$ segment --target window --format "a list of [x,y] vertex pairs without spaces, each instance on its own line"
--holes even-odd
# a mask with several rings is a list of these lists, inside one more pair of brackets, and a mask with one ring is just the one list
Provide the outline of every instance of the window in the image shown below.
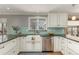
[[29,30],[46,30],[46,17],[29,17],[28,22],[28,26]]

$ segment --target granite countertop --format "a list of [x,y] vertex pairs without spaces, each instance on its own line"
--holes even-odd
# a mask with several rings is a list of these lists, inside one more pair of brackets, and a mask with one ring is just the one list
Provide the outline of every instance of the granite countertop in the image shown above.
[[69,39],[76,42],[79,42],[79,37],[77,36],[66,35],[65,38]]
[[[58,34],[56,34],[51,37],[56,36],[60,36],[68,39],[79,43],[79,37],[67,35],[65,36],[61,34],[62,35]],[[18,37],[23,37],[27,36],[27,34],[17,35],[10,35],[12,34],[8,35],[8,40],[4,41],[0,43],[1,44],[5,43]],[[39,35],[42,37],[48,37],[48,35],[46,36]],[[30,33],[30,35],[31,35],[31,34]],[[71,38],[72,37],[74,38]]]
[[26,34],[20,35],[15,35],[9,34],[11,35],[6,35],[9,37],[6,39],[9,39],[0,43],[1,44],[5,43],[18,37],[23,37],[28,36]]
[[5,43],[18,37],[14,37],[14,38],[9,39],[0,43],[1,44]]
[[[27,36],[27,34],[23,34],[15,35],[10,34],[6,36],[9,37],[6,39],[9,39],[0,43],[1,44],[7,42],[14,39],[18,37],[23,37]],[[45,35],[39,35],[42,37],[48,37],[50,35],[47,34]],[[65,36],[62,34],[54,34],[56,35],[52,35],[55,36]],[[30,34],[28,35],[32,35],[34,34]]]

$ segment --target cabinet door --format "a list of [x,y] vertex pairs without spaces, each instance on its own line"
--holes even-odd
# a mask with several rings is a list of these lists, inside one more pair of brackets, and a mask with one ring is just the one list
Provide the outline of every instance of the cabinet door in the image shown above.
[[26,36],[28,37],[23,37],[21,40],[21,51],[32,52],[38,51],[42,51],[42,39],[40,37],[36,37],[33,41],[32,38],[32,36]]
[[42,51],[42,38],[40,37],[36,37],[35,42],[34,51]]
[[25,51],[29,52],[33,52],[34,50],[35,45],[33,44],[31,43],[33,42],[25,42],[27,43],[23,46],[25,47],[24,50]]
[[56,19],[58,19],[58,15],[56,14],[48,14],[48,25],[47,23],[48,27],[56,27],[57,25],[58,20]]
[[67,14],[63,14],[59,13],[55,14],[56,13],[52,13],[48,14],[48,27],[63,27],[67,26],[67,22],[68,18]]
[[25,42],[25,46],[24,44],[25,48],[26,46],[25,51],[30,52],[32,52],[34,47],[34,44],[32,42],[32,37],[30,36],[26,37],[24,37]]
[[20,51],[20,37],[16,38],[16,49],[17,55]]
[[61,50],[62,54],[65,54],[65,42],[63,37],[61,40]]
[[78,54],[79,54],[79,43],[71,40],[68,40],[68,48],[69,48]]
[[61,43],[60,41],[61,41],[60,37],[56,36],[55,38],[54,36],[54,51],[57,52],[55,51],[60,51],[60,50],[61,45],[60,47]]
[[58,23],[61,27],[63,27],[67,26],[67,22],[68,18],[67,14],[59,14],[58,19],[59,20]]
[[28,51],[26,52],[31,51],[33,50],[32,47],[32,43],[30,38],[25,37],[21,37],[21,42],[20,40],[21,44],[21,48],[20,46],[21,51]]
[[24,50],[25,46],[24,48],[25,42],[25,41],[23,37],[20,37],[20,51],[24,51]]
[[36,42],[34,46],[34,51],[41,52],[42,50],[42,44],[39,43],[41,42]]

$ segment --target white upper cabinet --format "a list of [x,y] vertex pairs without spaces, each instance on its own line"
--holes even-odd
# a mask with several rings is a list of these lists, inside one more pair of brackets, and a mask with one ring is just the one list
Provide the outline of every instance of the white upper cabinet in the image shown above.
[[59,23],[59,24],[62,28],[63,27],[67,26],[68,18],[67,14],[59,14],[59,19],[58,17]]
[[50,13],[48,14],[47,27],[66,27],[67,26],[67,22],[68,18],[67,14],[63,13]]
[[57,15],[55,14],[48,14],[47,26],[50,27],[56,26],[57,24]]

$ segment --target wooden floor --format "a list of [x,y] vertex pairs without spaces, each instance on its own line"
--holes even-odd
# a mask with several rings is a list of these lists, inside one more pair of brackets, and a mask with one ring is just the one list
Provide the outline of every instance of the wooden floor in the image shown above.
[[19,55],[62,55],[62,53],[58,52],[20,52]]
[[62,55],[62,53],[58,52],[56,52],[50,53],[49,51],[48,55]]

